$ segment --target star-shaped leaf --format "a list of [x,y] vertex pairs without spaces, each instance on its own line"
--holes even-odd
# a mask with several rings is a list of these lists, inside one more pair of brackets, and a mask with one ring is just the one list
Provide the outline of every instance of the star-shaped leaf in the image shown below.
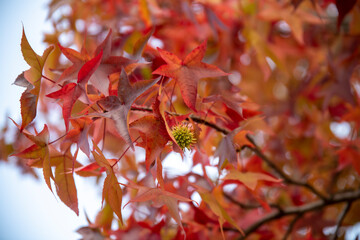
[[102,99],[97,102],[106,110],[106,112],[93,114],[93,115],[105,117],[112,119],[114,121],[117,128],[118,132],[131,147],[134,148],[129,132],[128,127],[128,114],[130,110],[131,106],[136,99],[138,97],[157,82],[159,78],[152,80],[145,80],[139,81],[133,84],[130,83],[127,75],[124,69],[119,73],[111,74],[111,78],[118,79],[118,88],[117,90],[118,96],[109,96]]
[[176,55],[166,51],[158,48],[159,53],[162,58],[167,64],[161,66],[152,73],[157,74],[169,77],[175,79],[179,86],[181,91],[182,96],[186,105],[193,110],[196,111],[196,104],[197,90],[198,80],[202,78],[224,76],[229,75],[217,67],[203,62],[201,62],[205,54],[206,48],[206,41],[205,41],[197,47],[186,56],[184,60],[179,59]]
[[185,232],[183,228],[179,212],[178,203],[180,201],[185,202],[189,202],[193,201],[193,200],[165,190],[160,188],[152,188],[144,186],[139,185],[129,180],[129,184],[121,184],[129,188],[138,189],[137,197],[131,199],[128,203],[124,205],[125,208],[127,204],[134,202],[141,202],[152,201],[155,207],[160,207],[166,205],[170,214],[178,224],[183,232]]

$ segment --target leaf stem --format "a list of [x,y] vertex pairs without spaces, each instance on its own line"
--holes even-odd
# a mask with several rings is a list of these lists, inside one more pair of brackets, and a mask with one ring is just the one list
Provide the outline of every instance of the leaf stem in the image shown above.
[[[111,168],[113,168],[121,159],[126,153],[130,148],[131,147],[130,144],[118,159],[112,166],[111,164]],[[139,136],[138,136],[133,143],[137,142],[137,140],[141,137]]]
[[50,145],[56,142],[67,135],[66,133],[56,139],[52,141],[49,143],[47,144]]

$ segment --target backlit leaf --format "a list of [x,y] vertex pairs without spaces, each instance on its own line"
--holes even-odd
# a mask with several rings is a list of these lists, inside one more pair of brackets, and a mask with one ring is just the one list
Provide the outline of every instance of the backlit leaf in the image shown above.
[[78,215],[79,215],[77,192],[73,175],[73,173],[71,170],[73,166],[73,158],[70,152],[68,152],[63,155],[62,162],[58,165],[56,167],[55,172],[55,176],[56,190],[59,197],[64,203]]
[[107,175],[104,182],[102,197],[103,201],[106,200],[106,201],[110,206],[121,222],[123,224],[122,214],[121,210],[122,200],[122,191],[119,184],[116,176],[114,172],[111,164],[109,160],[106,159],[102,152],[94,142],[93,141],[94,149],[92,153],[97,163],[101,166],[107,169]]
[[239,181],[245,185],[247,187],[253,191],[254,191],[258,183],[258,181],[266,181],[275,182],[277,183],[282,181],[281,179],[277,179],[268,175],[263,173],[253,172],[241,172],[234,169],[230,169],[228,173],[224,178],[224,179],[235,180]]
[[98,101],[98,102],[107,112],[92,114],[94,115],[108,118],[112,119],[115,123],[118,132],[123,139],[133,148],[133,144],[129,133],[128,126],[128,114],[130,110],[131,106],[136,99],[138,97],[157,82],[159,78],[152,80],[145,80],[139,81],[133,84],[130,83],[127,75],[124,69],[119,73],[113,74],[111,77],[118,80],[118,88],[117,90],[118,96],[109,96],[105,98]]
[[206,40],[191,52],[182,60],[172,53],[166,51],[158,48],[160,55],[167,64],[161,66],[152,73],[157,74],[165,76],[174,79],[179,86],[184,101],[188,107],[195,111],[196,111],[196,106],[197,90],[198,80],[202,78],[224,76],[229,75],[217,67],[203,62],[201,62],[205,54],[206,48]]

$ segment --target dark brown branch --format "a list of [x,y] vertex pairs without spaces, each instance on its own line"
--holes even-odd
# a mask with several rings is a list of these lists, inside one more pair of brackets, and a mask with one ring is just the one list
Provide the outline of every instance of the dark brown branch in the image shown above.
[[152,108],[139,106],[133,105],[132,104],[131,110],[134,111],[138,111],[149,112],[153,112]]
[[267,165],[275,171],[278,176],[282,178],[286,182],[290,184],[300,186],[306,188],[312,192],[320,198],[326,202],[328,198],[321,193],[313,187],[313,186],[306,182],[295,180],[290,177],[286,174],[277,166],[267,157],[266,157],[256,144],[252,138],[248,135],[245,137],[256,147],[252,147],[248,146],[247,147],[263,160]]
[[338,239],[338,236],[339,230],[346,215],[350,209],[351,207],[352,201],[348,201],[345,206],[342,212],[339,216],[336,226],[336,228],[334,234],[332,238],[332,240],[334,240]]
[[297,215],[321,209],[334,204],[345,202],[349,202],[354,201],[360,199],[360,190],[355,191],[339,193],[335,194],[332,198],[326,201],[320,200],[300,206],[283,208],[283,210],[277,210],[265,216],[261,219],[248,227],[248,228],[244,230],[245,236],[239,237],[239,240],[244,239],[263,225],[277,219],[287,216],[296,214]]

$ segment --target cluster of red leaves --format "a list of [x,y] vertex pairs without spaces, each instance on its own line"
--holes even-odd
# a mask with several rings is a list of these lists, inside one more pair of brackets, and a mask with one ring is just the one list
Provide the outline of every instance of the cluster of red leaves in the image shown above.
[[[28,166],[42,168],[45,181],[51,191],[54,185],[59,199],[79,215],[77,193],[74,176],[103,178],[103,208],[89,226],[78,230],[85,237],[128,239],[235,239],[250,235],[257,239],[277,239],[291,234],[293,238],[323,239],[325,227],[344,224],[349,225],[359,221],[359,216],[353,214],[337,220],[342,204],[329,208],[326,204],[342,203],[339,193],[358,189],[360,185],[360,143],[357,138],[359,129],[360,39],[360,1],[281,1],[271,0],[249,1],[173,1],[151,0],[127,1],[64,1],[53,0],[49,6],[55,32],[45,35],[45,42],[50,45],[41,56],[34,52],[23,33],[21,48],[25,60],[31,67],[16,79],[15,84],[26,88],[21,98],[21,124],[16,124],[20,133],[12,146],[1,139],[1,158],[7,159],[11,151],[15,151],[13,158],[26,159]],[[189,155],[193,163],[189,172],[172,176],[162,166],[164,161],[171,161],[172,151],[185,158],[172,133],[173,127],[185,123],[190,125],[196,140]],[[315,213],[307,207],[319,198],[324,202]],[[41,132],[36,131],[39,122],[44,121],[36,116],[40,110],[46,121]],[[354,199],[345,198],[355,212],[360,206]],[[346,135],[342,137],[336,124],[341,121],[346,128]],[[61,111],[62,121],[49,118]],[[67,35],[67,43],[60,43],[59,38]],[[311,218],[324,224],[308,224]],[[112,221],[118,221],[118,228],[112,228]],[[145,157],[138,153],[140,148],[145,149]],[[58,11],[64,7],[69,7],[70,11]],[[211,169],[217,169],[218,174],[211,174]],[[269,220],[264,226],[261,219]],[[52,15],[56,12],[60,14],[59,18]],[[130,199],[126,205],[123,198]],[[296,214],[293,219],[286,216]]]

